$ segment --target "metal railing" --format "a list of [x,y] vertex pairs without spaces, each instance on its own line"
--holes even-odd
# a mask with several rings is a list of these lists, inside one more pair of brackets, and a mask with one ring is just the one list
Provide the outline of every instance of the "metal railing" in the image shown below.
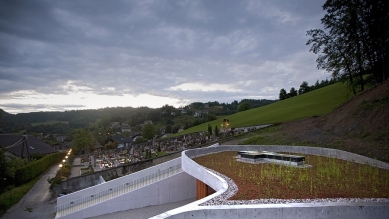
[[177,164],[162,170],[156,171],[153,173],[143,177],[129,181],[123,184],[115,186],[109,189],[104,190],[91,195],[86,196],[64,204],[59,205],[55,207],[57,213],[56,217],[61,217],[77,211],[94,205],[108,200],[129,192],[142,187],[149,185],[153,183],[169,177],[177,173],[182,172],[181,164]]

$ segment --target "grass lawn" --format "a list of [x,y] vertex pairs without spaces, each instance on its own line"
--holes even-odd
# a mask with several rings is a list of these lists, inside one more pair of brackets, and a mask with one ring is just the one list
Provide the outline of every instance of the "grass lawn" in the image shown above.
[[[341,83],[337,83],[332,85],[301,95],[261,107],[234,114],[227,117],[230,119],[230,127],[239,127],[263,124],[278,123],[286,122],[296,120],[301,118],[324,115],[329,113],[334,109],[349,99],[352,95],[348,89],[347,86]],[[208,122],[200,125],[190,128],[175,135],[180,135],[200,131],[207,131]],[[223,118],[209,122],[213,129],[217,124],[220,130],[220,125],[222,124]]]
[[12,206],[20,201],[24,196],[35,184],[41,177],[40,175],[33,180],[25,184],[18,187],[16,187],[1,194],[0,195],[0,216],[2,216],[6,211],[8,209]]
[[237,152],[221,152],[192,159],[199,164],[223,174],[232,179],[238,187],[238,193],[229,199],[234,200],[245,200],[274,198],[285,199],[337,198],[389,198],[389,170],[384,170],[368,165],[345,161],[340,159],[309,155],[304,155],[306,159],[306,164],[312,165],[312,167],[304,168],[299,168],[271,163],[259,164],[251,164],[240,162],[236,160]]

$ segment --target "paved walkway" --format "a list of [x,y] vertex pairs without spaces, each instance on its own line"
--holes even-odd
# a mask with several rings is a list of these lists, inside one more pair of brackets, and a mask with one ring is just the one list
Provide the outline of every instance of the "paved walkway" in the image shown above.
[[81,163],[81,158],[77,157],[76,157],[73,162],[71,169],[71,173],[69,177],[70,178],[78,176],[82,175],[81,174],[81,168],[85,168],[84,167]]
[[31,219],[53,219],[55,216],[55,211],[56,199],[51,199],[51,193],[49,189],[50,185],[46,179],[54,177],[60,166],[55,165],[45,174],[41,178],[23,198],[16,204],[9,209],[1,218],[4,219],[22,219],[26,218]]
[[196,201],[196,199],[189,199],[182,201],[176,202],[160,205],[150,206],[142,208],[129,210],[125,211],[116,212],[109,214],[102,215],[94,217],[90,217],[89,219],[127,219],[131,218],[142,219],[146,219],[163,213],[176,208],[183,206],[192,202]]

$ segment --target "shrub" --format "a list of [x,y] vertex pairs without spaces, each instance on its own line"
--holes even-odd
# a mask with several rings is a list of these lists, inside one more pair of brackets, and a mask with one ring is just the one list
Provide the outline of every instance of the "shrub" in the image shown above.
[[59,162],[64,158],[65,154],[66,153],[56,153],[43,157],[43,158],[36,161],[34,161],[16,170],[15,175],[15,184],[17,185],[21,185],[26,183],[32,180],[41,174],[54,164]]

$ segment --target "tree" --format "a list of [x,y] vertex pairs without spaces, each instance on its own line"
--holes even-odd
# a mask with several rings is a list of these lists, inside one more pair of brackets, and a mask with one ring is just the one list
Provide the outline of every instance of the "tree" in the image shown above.
[[165,129],[165,133],[172,133],[172,127],[169,123],[169,125],[167,125]]
[[208,133],[210,137],[212,134],[212,128],[210,124],[208,124]]
[[281,100],[287,99],[288,97],[288,96],[285,89],[283,87],[280,91],[279,98]]
[[136,138],[135,141],[136,144],[147,142],[147,139],[146,139],[141,136],[140,136]]
[[246,102],[241,102],[238,107],[238,110],[236,111],[240,112],[248,110],[251,108],[250,103]]
[[311,45],[310,51],[316,54],[320,54],[317,59],[318,67],[332,73],[333,78],[349,80],[353,89],[358,88],[363,91],[366,82],[380,83],[388,78],[388,64],[389,52],[389,5],[388,1],[361,0],[356,1],[336,0],[327,0],[323,6],[323,10],[327,12],[321,21],[324,26],[324,30],[316,29],[307,31],[307,35],[311,36],[306,45]]
[[298,92],[299,95],[306,93],[310,91],[310,86],[309,88],[308,82],[304,81],[303,80],[302,84],[301,84],[299,89]]
[[149,140],[153,138],[154,138],[155,134],[155,128],[153,124],[147,124],[143,127],[142,132],[142,136],[147,139]]
[[290,94],[289,92],[288,96],[291,97],[297,96],[297,92],[293,86],[290,90]]
[[218,136],[219,136],[219,130],[217,125],[216,124],[214,131],[215,135]]
[[72,140],[73,147],[73,151],[74,149],[75,153],[79,153],[83,151],[89,150],[92,145],[93,145],[94,141],[90,132],[86,129],[80,128],[81,129],[76,129],[74,134],[72,135],[73,137],[73,142]]

